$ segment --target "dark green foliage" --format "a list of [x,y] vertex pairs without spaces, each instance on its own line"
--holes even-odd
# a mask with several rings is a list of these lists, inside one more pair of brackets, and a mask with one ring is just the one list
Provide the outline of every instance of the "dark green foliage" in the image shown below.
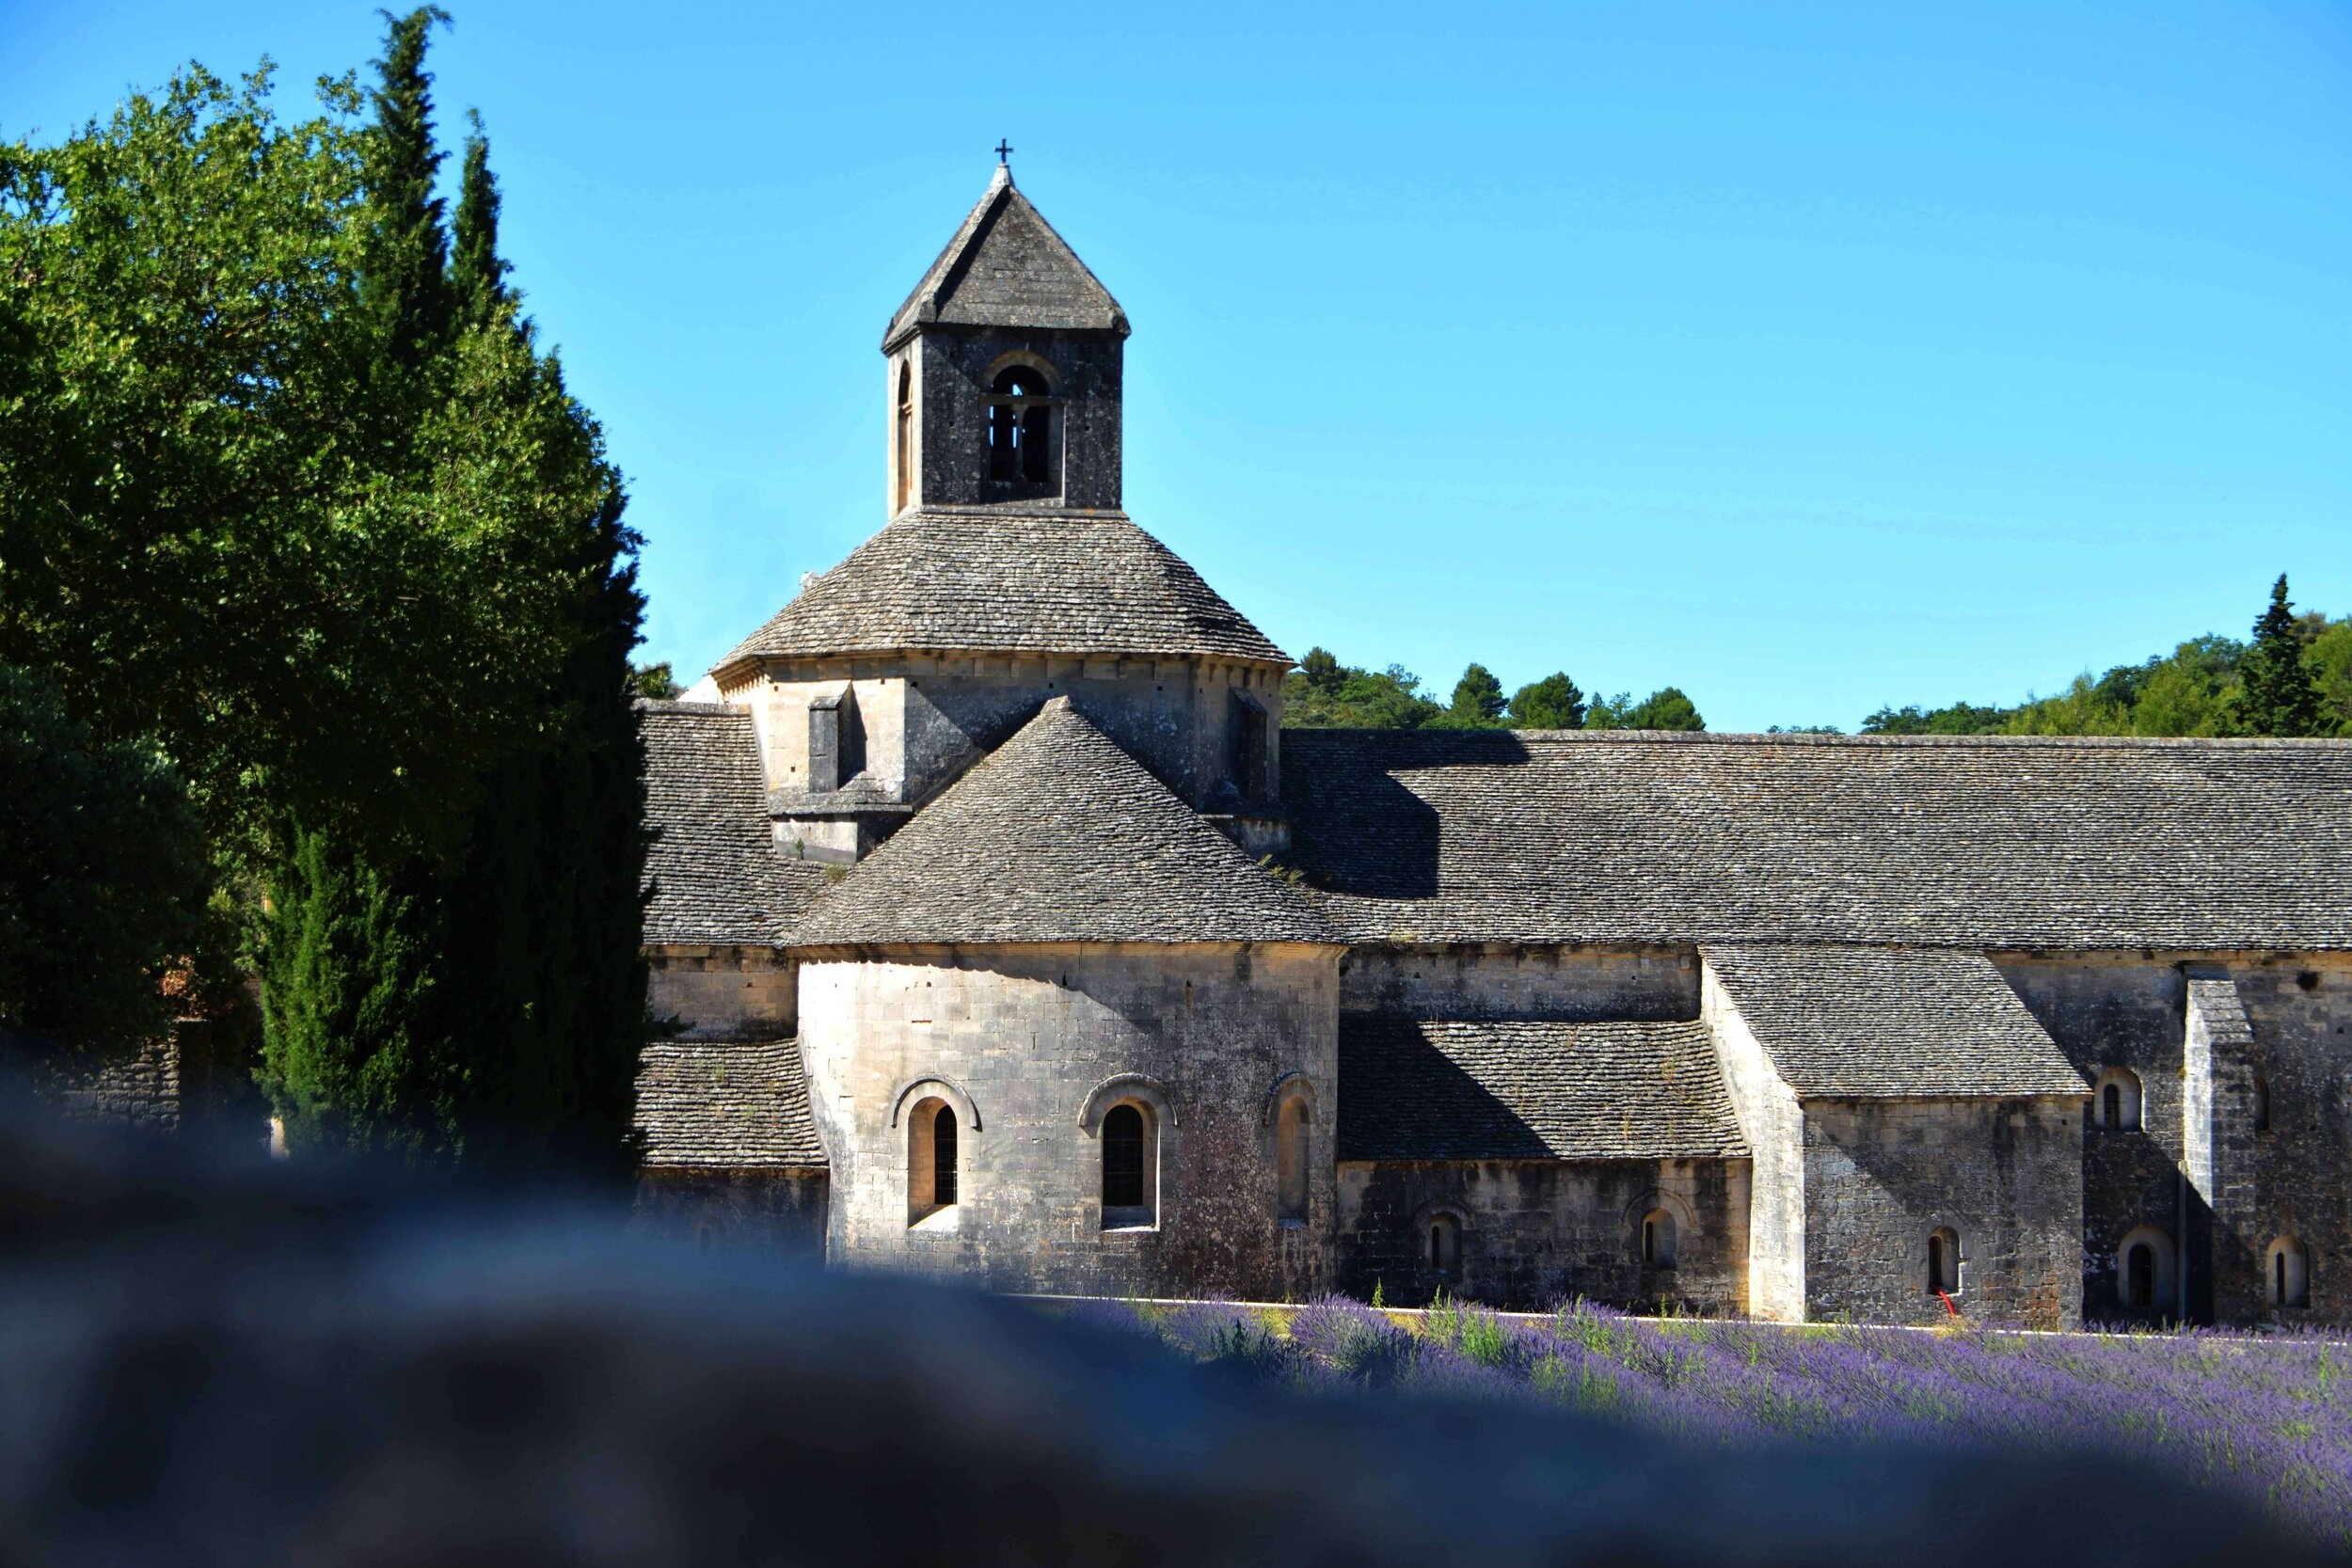
[[529,690],[531,706],[449,803],[456,847],[373,845],[316,829],[301,832],[276,879],[277,913],[268,940],[265,1081],[297,1147],[315,1151],[376,1149],[478,1167],[627,1167],[637,1062],[644,1035],[643,755],[631,703],[638,688],[629,662],[643,611],[618,478],[603,461],[598,436],[517,317],[497,245],[498,195],[478,121],[467,147],[456,245],[444,273],[422,271],[422,259],[444,256],[437,204],[416,198],[416,171],[435,166],[422,62],[429,10],[392,20],[365,167],[378,241],[369,255],[385,265],[364,291],[379,327],[377,384],[468,386],[468,374],[486,362],[501,374],[478,389],[497,408],[546,408],[531,459],[500,471],[502,482],[540,480],[538,510],[513,522],[550,567],[546,581],[560,592],[561,660]]
[[432,1037],[440,976],[429,867],[416,857],[389,877],[321,832],[302,832],[276,878],[263,974],[263,1076],[292,1150],[302,1153],[377,1150],[427,1158],[453,1154],[462,1071]]
[[2282,574],[2273,586],[2268,606],[2253,626],[2253,641],[2238,666],[2241,689],[2236,716],[2243,734],[2275,736],[2307,736],[2324,733],[2321,695],[2313,671],[2306,664],[2302,630],[2289,603],[2287,578]]
[[389,26],[384,56],[376,61],[380,84],[370,93],[376,119],[367,139],[368,183],[373,217],[361,290],[363,305],[375,325],[381,366],[392,372],[415,372],[446,351],[455,322],[455,307],[447,275],[447,245],[443,204],[433,189],[443,156],[435,145],[429,74],[422,70],[430,26],[450,18],[434,5],[397,17],[381,11]]
[[70,714],[55,683],[29,672],[0,665],[0,1037],[64,1049],[133,1047],[168,1025],[172,1014],[158,985],[167,969],[184,964],[201,939],[202,911],[211,881],[199,821],[174,769],[149,746],[102,740]]
[[629,674],[631,688],[638,697],[658,701],[673,700],[680,696],[683,689],[675,679],[672,664],[667,660],[644,666],[631,665]]
[[499,252],[500,192],[488,164],[488,145],[478,112],[469,111],[470,131],[465,146],[459,207],[456,214],[450,267],[450,283],[457,323],[469,328],[485,327],[517,302],[505,280],[511,268]]
[[1396,664],[1380,673],[1341,665],[1326,649],[1311,649],[1300,669],[1286,678],[1284,692],[1284,722],[1288,727],[1414,729],[1430,726],[1445,710],[1419,691],[1419,678]]
[[1979,734],[1998,731],[2006,717],[2004,710],[1957,703],[1942,708],[1925,711],[1915,705],[1883,708],[1865,718],[1860,733],[1896,736]]
[[1543,730],[1565,730],[1584,727],[1586,705],[1583,692],[1565,673],[1557,673],[1519,689],[1511,698],[1507,714],[1513,728]]
[[1628,692],[1612,697],[1597,697],[1588,707],[1584,727],[1598,730],[1704,731],[1706,723],[1691,699],[1678,689],[1671,686],[1661,689],[1636,703]]
[[1470,663],[1454,688],[1448,708],[1433,721],[1438,727],[1462,729],[1499,728],[1507,704],[1500,682],[1483,664]]

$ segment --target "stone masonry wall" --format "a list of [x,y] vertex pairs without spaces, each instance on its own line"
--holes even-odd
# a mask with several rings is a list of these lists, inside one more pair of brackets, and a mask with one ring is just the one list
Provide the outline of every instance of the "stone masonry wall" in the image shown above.
[[[828,1254],[836,1264],[932,1272],[998,1290],[1095,1294],[1171,1294],[1301,1299],[1327,1287],[1335,1207],[1331,1133],[1337,1113],[1337,951],[1310,945],[1030,945],[893,952],[864,962],[815,958],[802,965],[800,1016],[813,1109],[834,1171]],[[1097,1086],[1120,1074],[1143,1074],[1165,1089],[1174,1124],[1158,1127],[1158,1212],[1150,1228],[1105,1228],[1101,1199],[1101,1141],[1081,1128],[1081,1113]],[[978,1118],[960,1132],[958,1203],[910,1224],[908,1125],[899,1111],[925,1097],[922,1080],[944,1081]],[[1313,1085],[1308,1222],[1288,1227],[1279,1219],[1270,1097],[1279,1081],[1295,1072]]]
[[[1121,505],[1122,341],[1112,332],[930,326],[917,341],[914,382],[917,401],[917,504],[932,507],[1009,503],[1114,511]],[[989,480],[986,400],[993,372],[1012,356],[1035,356],[1052,367],[1055,406],[1055,479],[1041,485]],[[896,382],[889,388],[895,408]]]
[[1688,947],[1532,947],[1485,944],[1444,947],[1356,948],[1342,960],[1342,1005],[1343,1011],[1433,1019],[1500,1019],[1674,1021],[1697,1017],[1699,1009],[1699,966],[1695,953]]
[[[1437,1290],[1508,1309],[1544,1310],[1575,1294],[1615,1306],[1657,1307],[1661,1302],[1717,1315],[1745,1309],[1749,1168],[1746,1161],[1348,1163],[1339,1167],[1338,1284],[1344,1292],[1367,1300],[1377,1282],[1386,1300],[1401,1306],[1427,1302]],[[1661,1206],[1677,1216],[1677,1257],[1672,1268],[1645,1268],[1640,1259],[1640,1221]],[[1454,1213],[1459,1226],[1461,1267],[1447,1275],[1432,1271],[1424,1239],[1432,1213]]]
[[1741,1133],[1752,1154],[1747,1215],[1746,1311],[1764,1321],[1798,1323],[1807,1318],[1805,1121],[1803,1105],[1771,1061],[1725,989],[1710,968],[1704,973],[1700,1015],[1708,1024]]
[[1805,1103],[1805,1274],[1809,1318],[1931,1325],[1947,1318],[1943,1302],[1927,1289],[1930,1232],[1949,1226],[1961,1238],[1963,1312],[1973,1323],[2047,1329],[2074,1326],[2081,1319],[2082,1125],[2078,1102],[2071,1098],[2024,1101],[1806,1100]]
[[655,1020],[679,1019],[684,1025],[682,1038],[721,1040],[775,1040],[795,1034],[797,1007],[796,964],[782,952],[767,948],[675,944],[649,947],[648,1012]]
[[635,1220],[640,1228],[700,1244],[749,1248],[815,1262],[823,1261],[829,1178],[824,1170],[658,1168],[642,1171],[635,1198]]
[[2252,1031],[2252,1070],[2260,1075],[2267,1103],[2267,1127],[2252,1134],[2254,1186],[2249,1251],[2257,1269],[2272,1240],[2292,1237],[2306,1248],[2310,1266],[2308,1309],[2271,1307],[2260,1278],[2235,1293],[2247,1310],[2272,1321],[2352,1323],[2352,956],[2281,956],[2227,966]]

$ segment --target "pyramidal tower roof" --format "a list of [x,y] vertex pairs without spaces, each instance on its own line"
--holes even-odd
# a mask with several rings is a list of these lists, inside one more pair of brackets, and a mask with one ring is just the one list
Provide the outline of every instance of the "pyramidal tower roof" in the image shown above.
[[1125,312],[1074,252],[1013,183],[1009,166],[999,164],[986,192],[891,321],[882,344],[886,353],[912,332],[931,324],[1116,331],[1123,336],[1130,329]]
[[796,947],[947,943],[1279,942],[1330,943],[1338,940],[1299,894],[1269,875],[1091,723],[1065,695],[1047,702],[1036,718],[891,837],[800,921],[787,939]]

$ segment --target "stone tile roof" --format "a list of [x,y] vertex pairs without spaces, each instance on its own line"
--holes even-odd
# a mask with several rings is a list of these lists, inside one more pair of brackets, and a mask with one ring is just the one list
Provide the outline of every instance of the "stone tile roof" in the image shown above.
[[1216,657],[1289,666],[1290,659],[1167,546],[1122,515],[1033,514],[974,507],[903,514],[819,578],[719,662],[719,671],[759,656],[808,656],[913,651]]
[[2352,949],[2352,742],[1288,730],[1283,736],[1282,792],[1293,808],[1296,862],[1355,941],[1829,941],[1988,948]]
[[883,341],[884,352],[928,323],[1128,332],[1128,319],[1107,291],[1012,182],[1009,170],[1000,165],[988,189],[889,324]]
[[2085,1082],[1992,963],[1982,954],[1947,950],[1774,944],[1708,944],[1700,952],[1782,1077],[1801,1098],[1993,1097],[2085,1094]]
[[646,858],[653,895],[644,916],[644,942],[653,944],[771,944],[777,941],[782,923],[799,914],[824,886],[820,866],[781,859],[772,851],[764,784],[751,716],[727,705],[641,701],[637,705],[647,755],[648,821],[658,832]]
[[1263,870],[1060,697],[854,868],[790,933],[793,946],[949,942],[1335,942],[1335,936],[1300,895]]
[[1343,1015],[1340,1024],[1338,1157],[1343,1160],[1605,1160],[1746,1157],[1706,1024],[1695,1022],[1429,1022],[1375,1015]]
[[645,1138],[643,1164],[649,1168],[824,1167],[828,1163],[811,1117],[803,1067],[796,1040],[768,1043],[659,1042],[646,1046],[637,1084],[637,1122]]

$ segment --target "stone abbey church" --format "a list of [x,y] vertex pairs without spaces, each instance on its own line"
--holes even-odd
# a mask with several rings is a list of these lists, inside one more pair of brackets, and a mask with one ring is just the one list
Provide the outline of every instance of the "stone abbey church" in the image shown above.
[[884,332],[889,520],[728,653],[691,700],[644,705],[656,842],[647,930],[657,1009],[680,1026],[644,1068],[644,1211],[690,1234],[1020,1291],[1298,1300],[1327,1291],[1540,1307],[1568,1295],[1774,1318],[2058,1325],[2147,1318],[2352,1322],[2352,742],[1283,730],[1284,653],[1121,506],[1122,309],[1002,170]]

